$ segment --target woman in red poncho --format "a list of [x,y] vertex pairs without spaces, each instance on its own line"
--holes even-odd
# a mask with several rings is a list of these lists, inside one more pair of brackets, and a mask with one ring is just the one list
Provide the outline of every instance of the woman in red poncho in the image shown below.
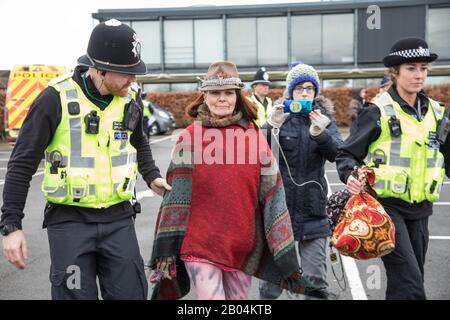
[[247,299],[251,283],[251,276],[259,277],[295,292],[302,292],[313,289],[308,280],[302,277],[296,256],[290,218],[287,210],[284,191],[281,178],[264,136],[255,124],[256,111],[253,105],[247,101],[241,91],[242,85],[235,65],[230,62],[218,62],[211,65],[200,87],[201,93],[193,104],[189,106],[187,112],[196,121],[181,133],[174,150],[167,174],[168,183],[172,184],[172,190],[165,194],[158,217],[150,266],[154,270],[152,280],[157,283],[153,293],[153,299],[178,299],[188,293],[191,286],[198,299]]

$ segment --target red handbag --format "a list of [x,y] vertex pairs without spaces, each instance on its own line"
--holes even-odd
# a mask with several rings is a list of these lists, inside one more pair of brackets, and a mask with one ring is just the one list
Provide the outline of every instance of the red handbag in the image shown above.
[[[359,194],[351,196],[344,208],[344,209],[332,234],[331,243],[335,248],[343,254],[354,258],[364,260],[383,256],[391,252],[395,249],[395,227],[391,219],[379,202],[365,190]],[[365,181],[367,185],[373,186],[375,180],[375,176],[373,170],[363,165],[358,171],[358,176],[360,181]]]

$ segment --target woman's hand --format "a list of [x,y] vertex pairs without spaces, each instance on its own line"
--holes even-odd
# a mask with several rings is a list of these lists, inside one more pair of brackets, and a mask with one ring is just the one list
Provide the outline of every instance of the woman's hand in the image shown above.
[[161,257],[157,262],[157,270],[162,273],[164,278],[166,278],[170,280],[172,279],[170,272],[170,267],[173,262],[174,264],[174,259],[171,257]]
[[269,116],[267,121],[272,127],[276,128],[280,128],[284,122],[285,120],[289,115],[289,113],[284,113],[284,108],[283,104],[279,104],[274,106]]
[[309,129],[311,136],[316,137],[314,136],[319,136],[326,128],[329,124],[330,123],[330,119],[324,115],[321,114],[320,110],[315,110],[309,113],[309,118],[311,122],[310,129]]

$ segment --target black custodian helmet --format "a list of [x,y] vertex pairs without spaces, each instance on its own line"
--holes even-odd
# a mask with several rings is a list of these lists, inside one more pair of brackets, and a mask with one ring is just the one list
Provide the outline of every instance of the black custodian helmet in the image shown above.
[[269,76],[268,72],[267,72],[265,67],[262,67],[258,69],[254,76],[253,81],[251,84],[251,86],[261,83],[261,84],[270,85]]
[[86,54],[82,56],[78,59],[78,64],[84,66],[95,68],[99,70],[116,72],[120,73],[138,75],[143,75],[147,73],[147,69],[145,64],[141,59],[141,44],[136,33],[132,28],[116,19],[111,19],[97,25],[93,30],[90,37]]

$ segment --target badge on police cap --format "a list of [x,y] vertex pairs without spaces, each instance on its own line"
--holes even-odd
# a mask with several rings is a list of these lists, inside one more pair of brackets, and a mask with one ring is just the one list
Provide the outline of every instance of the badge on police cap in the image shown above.
[[116,19],[109,19],[111,20],[107,20],[105,23],[105,25],[110,26],[119,26],[123,23],[122,22]]
[[139,38],[138,40],[137,35],[136,32],[133,36],[133,40],[135,40],[132,42],[133,46],[132,52],[133,52],[135,57],[140,57],[141,48],[141,44]]

